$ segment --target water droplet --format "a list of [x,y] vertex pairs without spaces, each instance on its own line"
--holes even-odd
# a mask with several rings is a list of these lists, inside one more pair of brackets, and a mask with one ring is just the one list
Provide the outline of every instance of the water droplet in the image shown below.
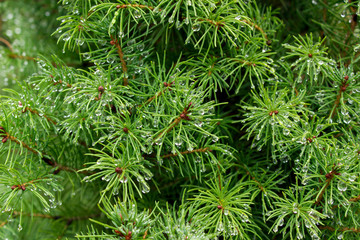
[[136,44],[136,40],[134,39],[132,39],[128,41],[127,44],[129,46],[134,46],[132,45]]
[[78,39],[77,38],[76,43],[78,46],[82,46],[84,44],[84,40],[82,39]]
[[144,174],[144,179],[148,181],[148,180],[152,180],[150,179],[154,176],[153,175],[150,171],[144,171],[143,176]]
[[95,113],[96,116],[101,116],[102,114],[100,110],[96,110]]
[[216,142],[220,139],[216,136],[213,136],[212,141],[214,142]]
[[139,11],[135,10],[133,13],[134,17],[137,19],[139,19],[141,17],[141,13]]
[[91,56],[91,54],[89,53],[84,53],[83,56],[85,59],[89,59]]
[[350,179],[348,180],[352,182],[356,180],[355,179],[358,177],[355,175],[351,175],[347,178]]
[[201,26],[199,23],[197,23],[193,25],[192,28],[193,31],[196,32],[200,30]]
[[110,57],[107,58],[107,62],[110,64],[114,63],[115,59],[114,58],[110,56]]
[[105,46],[107,42],[106,40],[101,39],[99,40],[98,41],[98,42],[101,46]]
[[143,51],[145,46],[143,43],[141,43],[137,45],[137,49],[140,51]]
[[285,128],[283,129],[283,133],[286,137],[287,136],[290,134],[290,130]]
[[119,180],[121,181],[119,182],[123,183],[127,183],[127,179],[125,176]]
[[296,214],[298,213],[298,208],[297,205],[298,207],[297,203],[293,203],[293,213]]
[[142,182],[142,191],[141,189],[142,193],[144,193],[145,194],[150,192],[150,188],[148,184],[146,182]]
[[284,222],[284,218],[280,218],[279,223],[278,221],[278,226],[283,226]]
[[337,186],[339,191],[343,192],[347,190],[347,184],[344,182],[340,180],[339,181]]
[[174,140],[174,144],[179,147],[180,146],[181,146],[183,142],[181,138],[179,137],[181,136],[177,136]]

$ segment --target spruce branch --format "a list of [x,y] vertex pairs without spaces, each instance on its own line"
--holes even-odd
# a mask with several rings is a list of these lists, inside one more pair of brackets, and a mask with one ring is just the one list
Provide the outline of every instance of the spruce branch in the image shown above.
[[224,27],[225,23],[221,21],[216,21],[209,19],[203,19],[201,18],[196,20],[201,21],[207,22],[217,27],[217,28]]
[[173,81],[170,83],[165,82],[163,83],[166,88],[161,91],[155,95],[151,97],[147,100],[141,105],[139,105],[139,109],[140,108],[143,106],[145,106],[155,99],[159,97],[163,94],[164,94],[166,90],[172,91],[171,90],[170,86],[171,87],[175,82]]
[[147,229],[144,234],[143,239],[146,239],[146,237],[148,233],[148,229]]
[[27,56],[18,55],[14,53],[12,53],[8,55],[10,58],[17,59],[25,60],[36,61],[36,58]]
[[349,202],[356,202],[360,200],[360,194],[359,196],[352,198],[349,199]]
[[58,215],[54,215],[39,213],[26,213],[17,211],[13,211],[12,214],[15,217],[17,217],[21,215],[24,216],[34,217],[50,219],[58,220],[59,219],[67,221],[77,221],[86,220],[90,218],[100,217],[100,213],[87,215],[85,216],[75,216],[71,217]]
[[8,139],[17,144],[20,145],[28,150],[33,153],[37,155],[40,153],[36,150],[28,146],[26,143],[19,140],[15,137],[10,135],[9,133],[5,132],[5,136],[3,137],[2,142],[5,143]]
[[33,61],[37,60],[33,57],[19,55],[15,54],[12,46],[10,42],[7,40],[1,37],[0,38],[0,42],[4,43],[9,49],[12,52],[7,56],[14,59],[18,58],[16,59],[29,60]]
[[[352,33],[349,32],[349,35],[354,34],[355,29],[358,23],[357,9],[355,7],[351,6],[350,7],[352,13],[351,18],[351,31]],[[348,0],[349,5],[350,4],[354,2],[353,0]]]
[[190,102],[187,107],[185,107],[181,114],[174,120],[173,121],[168,128],[161,131],[154,139],[154,141],[162,137],[164,133],[164,132],[169,133],[175,126],[181,122],[181,120],[190,120],[189,115],[188,117],[189,109],[193,103],[191,102]]
[[326,190],[329,186],[332,180],[335,176],[336,175],[342,175],[337,171],[338,169],[337,167],[333,167],[331,171],[325,175],[326,179],[325,184],[322,188],[320,192],[317,194],[316,201],[313,203],[316,205],[318,205],[322,199],[324,194]]
[[[45,153],[41,154],[42,155],[41,159],[48,165],[58,169],[53,173],[55,174],[62,170],[69,172],[78,172],[86,175],[90,175],[94,173],[87,171],[82,171],[77,169],[62,165],[58,163],[51,158]],[[3,138],[1,142],[6,143],[7,140],[11,140],[11,141],[16,143],[16,144],[20,145],[29,151],[36,155],[40,154],[40,152],[33,148],[32,148],[24,142],[19,140],[15,137],[6,132],[3,127],[0,127],[0,136],[4,137]]]
[[[261,191],[265,193],[265,191],[262,185],[255,177],[256,176],[251,175],[250,171],[247,170],[246,174],[250,176],[250,178],[258,184],[258,188],[259,187]],[[247,169],[246,167],[245,169]]]
[[358,228],[348,227],[344,227],[336,229],[334,227],[328,226],[319,226],[319,229],[322,229],[332,231],[332,232],[337,231],[343,232],[350,231],[356,233],[360,233],[360,228],[356,229]]
[[0,228],[4,226],[8,223],[8,220],[5,221],[0,223]]
[[[355,34],[356,27],[358,24],[358,19],[357,10],[355,7],[351,6],[350,7],[350,9],[352,13],[350,23],[350,30],[348,31],[345,43],[347,45],[346,50],[348,52],[349,44],[350,46],[349,41],[351,37],[351,36]],[[353,59],[349,59],[345,65],[348,66],[351,64],[352,60]],[[349,0],[348,3],[351,4],[353,1],[354,0]],[[345,50],[344,53],[345,55]],[[355,58],[356,60],[356,55]]]
[[47,121],[53,123],[55,125],[58,123],[46,115],[45,114],[41,114],[36,110],[33,109],[29,107],[25,107],[22,111],[22,113],[26,113],[24,112],[28,111],[35,115],[39,115],[38,116],[46,118]]
[[243,22],[249,25],[254,27],[255,29],[259,30],[267,41],[267,44],[270,45],[270,43],[267,35],[263,29],[255,23],[251,21],[249,21],[245,19],[241,20],[241,22]]
[[41,181],[46,180],[49,178],[47,177],[43,178],[39,178],[31,180],[27,182],[26,182],[16,185],[11,186],[11,189],[14,190],[20,190],[24,191],[26,190],[26,186],[29,185],[34,185],[38,182]]
[[204,153],[207,152],[213,152],[211,151],[213,150],[208,147],[204,148],[196,149],[189,151],[184,151],[179,153],[181,154],[177,153],[173,154],[168,154],[160,156],[162,158],[166,158],[177,157],[175,156],[190,154],[200,152]]
[[9,49],[12,53],[13,51],[13,50],[12,46],[9,41],[8,41],[5,39],[1,37],[0,38],[0,42],[4,43]]
[[126,86],[128,85],[128,77],[127,72],[128,72],[126,63],[124,59],[124,55],[118,39],[115,39],[112,35],[111,37],[112,41],[110,43],[111,45],[115,45],[117,49],[118,54],[120,58],[121,63],[124,76],[124,81],[123,85]]
[[330,114],[331,119],[332,118],[336,115],[337,111],[336,111],[340,103],[341,98],[349,85],[348,83],[349,77],[347,74],[344,78],[344,82],[343,80],[342,83],[340,87],[333,106],[332,110]]
[[[59,84],[62,84],[68,88],[72,88],[73,86],[71,84],[63,82],[61,79],[58,81],[53,82],[54,87],[55,86]],[[54,78],[52,77],[54,76],[50,75],[51,78]],[[80,89],[77,89],[77,91],[80,91]]]
[[[140,4],[121,4],[116,5],[117,10],[118,9],[131,8],[145,8],[147,9],[154,10],[154,7]],[[161,9],[158,10],[161,11]]]

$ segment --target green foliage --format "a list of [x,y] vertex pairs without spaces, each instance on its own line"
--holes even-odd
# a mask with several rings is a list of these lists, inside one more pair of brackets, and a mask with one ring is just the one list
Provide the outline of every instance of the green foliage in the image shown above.
[[201,239],[359,239],[360,114],[359,31],[358,17],[360,1],[315,0],[311,1],[197,0],[101,0],[22,1],[2,0],[0,4],[0,76],[3,87],[0,105],[0,233],[0,239]]

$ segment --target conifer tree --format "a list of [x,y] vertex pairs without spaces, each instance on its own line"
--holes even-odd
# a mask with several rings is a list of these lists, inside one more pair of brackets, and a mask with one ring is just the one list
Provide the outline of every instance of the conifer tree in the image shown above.
[[[356,239],[360,237],[359,205],[360,199],[360,119],[359,24],[360,2],[349,0],[275,1],[233,0],[64,0],[15,1],[1,0],[0,75],[3,89],[0,106],[0,209],[0,239],[122,239],[126,240],[145,239]],[[10,83],[15,85],[12,89],[6,88]]]

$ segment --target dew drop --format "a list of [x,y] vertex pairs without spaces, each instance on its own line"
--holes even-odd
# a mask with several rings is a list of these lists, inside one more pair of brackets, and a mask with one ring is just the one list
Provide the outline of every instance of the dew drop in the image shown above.
[[339,181],[337,186],[339,191],[342,192],[346,191],[347,189],[347,184],[344,182],[340,180],[341,181]]
[[200,30],[201,26],[199,23],[197,23],[193,25],[192,28],[193,31],[196,32]]

